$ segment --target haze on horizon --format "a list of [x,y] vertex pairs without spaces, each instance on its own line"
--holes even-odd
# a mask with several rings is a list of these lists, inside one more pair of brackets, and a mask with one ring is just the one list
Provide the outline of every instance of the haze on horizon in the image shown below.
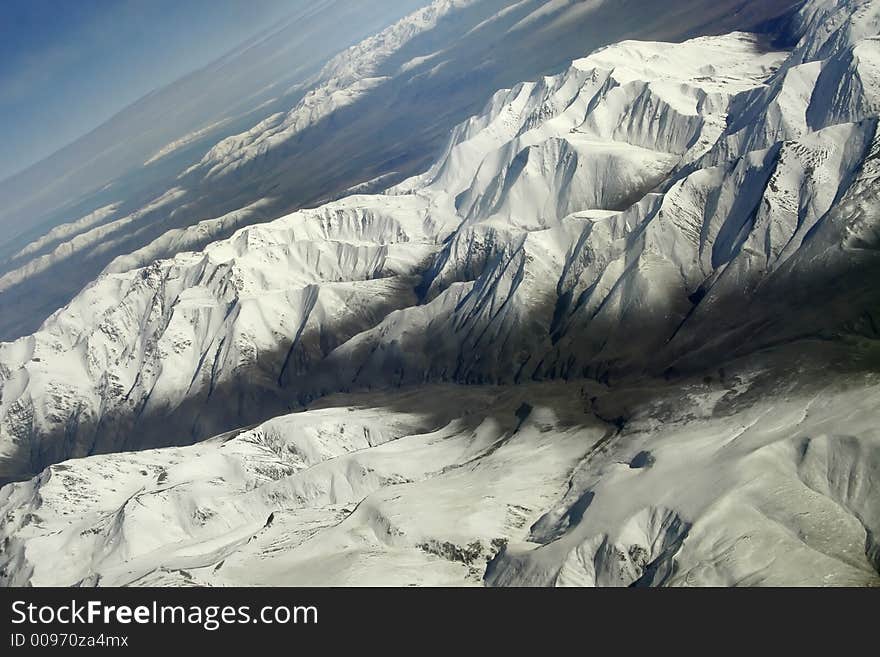
[[46,158],[97,127],[140,98],[204,66],[306,4],[307,0],[251,0],[247,3],[234,0],[94,0],[5,0],[0,7],[0,143],[0,180],[5,180]]

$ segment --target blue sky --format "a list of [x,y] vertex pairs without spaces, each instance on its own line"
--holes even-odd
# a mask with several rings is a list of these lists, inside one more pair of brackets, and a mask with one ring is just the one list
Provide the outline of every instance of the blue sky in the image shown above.
[[0,0],[0,180],[37,162],[104,122],[115,113],[144,95],[212,61],[248,37],[273,24],[307,0]]

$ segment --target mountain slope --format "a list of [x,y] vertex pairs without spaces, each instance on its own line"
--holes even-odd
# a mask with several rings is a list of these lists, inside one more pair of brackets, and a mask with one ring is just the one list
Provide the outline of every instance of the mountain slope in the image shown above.
[[[138,270],[104,274],[33,336],[0,346],[0,362],[4,362],[3,431],[5,454],[26,472],[69,456],[125,449],[136,424],[138,447],[198,439],[281,412],[290,401],[355,386],[436,379],[509,381],[524,364],[500,350],[489,361],[474,356],[499,336],[486,323],[515,334],[506,349],[528,350],[537,363],[549,347],[549,297],[566,267],[566,253],[579,231],[594,225],[590,216],[559,217],[573,208],[605,212],[596,222],[618,222],[614,209],[649,192],[687,156],[686,143],[706,128],[714,131],[735,91],[757,87],[782,56],[763,53],[751,36],[737,35],[684,43],[682,58],[714,54],[718,63],[733,58],[732,83],[702,105],[708,110],[683,141],[636,130],[632,145],[591,127],[596,120],[625,122],[640,102],[655,102],[670,114],[669,122],[693,123],[693,115],[678,113],[668,102],[686,105],[680,96],[685,79],[655,80],[657,100],[641,101],[652,90],[600,54],[598,62],[584,59],[556,77],[495,95],[485,115],[457,133],[437,171],[454,170],[459,178],[474,170],[469,190],[454,180],[419,178],[384,196],[357,196],[245,230],[198,253],[185,253]],[[667,44],[627,44],[615,48],[617,58],[632,59],[632,49],[647,59]],[[707,91],[688,75],[692,108]],[[482,180],[497,191],[497,203],[487,203]],[[525,152],[528,160],[517,173],[511,169]],[[425,289],[429,303],[419,304],[419,289]],[[524,202],[525,198],[542,198],[541,206]],[[540,271],[528,272],[526,259]],[[459,154],[469,150],[469,163]]]
[[[0,562],[0,581],[7,585],[171,586],[240,585],[553,585],[557,586],[736,585],[877,586],[880,582],[876,473],[880,467],[880,435],[877,431],[878,376],[839,372],[837,379],[806,364],[786,378],[754,370],[754,363],[732,363],[721,381],[644,382],[639,387],[607,389],[595,384],[549,383],[501,387],[436,386],[326,399],[311,409],[187,447],[90,457],[52,466],[36,478],[0,489],[4,549]],[[791,360],[791,354],[776,354],[760,364]],[[624,413],[626,422],[601,418]]]

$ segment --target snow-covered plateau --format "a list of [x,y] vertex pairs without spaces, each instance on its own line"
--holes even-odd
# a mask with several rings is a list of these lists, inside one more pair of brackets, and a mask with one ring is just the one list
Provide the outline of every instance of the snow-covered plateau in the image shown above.
[[[267,210],[259,203],[162,237],[156,244],[119,257],[34,334],[0,345],[0,477],[11,482],[0,490],[0,582],[10,585],[880,585],[880,136],[880,0],[807,0],[771,33],[734,32],[680,42],[625,41],[596,50],[556,74],[497,91],[481,111],[457,126],[431,168],[378,194],[358,194],[239,230],[199,250],[183,252]],[[296,112],[209,152],[198,166],[219,177],[261,155],[274,136],[298,131]],[[309,117],[351,101],[346,94],[381,82],[342,57],[329,66],[348,91],[318,90],[303,99]],[[81,219],[83,231],[102,219],[98,215]],[[171,191],[156,203],[179,203]],[[367,51],[383,54],[381,38]]]

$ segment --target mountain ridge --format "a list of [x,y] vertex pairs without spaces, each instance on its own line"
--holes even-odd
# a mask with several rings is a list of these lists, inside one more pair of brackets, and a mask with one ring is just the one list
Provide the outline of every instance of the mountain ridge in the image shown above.
[[[675,41],[700,33],[702,20],[710,17],[716,33],[729,24],[753,26],[788,9],[793,0],[772,0],[728,16],[724,10],[739,1],[673,0],[667,10],[646,20],[637,0],[623,12],[616,3],[571,4],[545,0],[479,0],[451,5],[441,1],[405,0],[400,21],[393,3],[382,3],[383,13],[355,20],[368,6],[357,0],[332,5],[346,12],[340,24],[353,45],[326,62],[335,51],[327,38],[291,63],[278,53],[297,53],[332,23],[332,13],[320,12],[206,73],[210,78],[232,68],[238,77],[208,85],[233,100],[212,102],[200,114],[201,78],[177,85],[174,98],[156,97],[161,116],[155,120],[143,107],[111,136],[112,157],[129,159],[109,167],[104,160],[86,152],[76,159],[77,172],[61,167],[37,181],[40,193],[61,189],[58,203],[34,203],[13,218],[16,226],[39,225],[29,237],[0,250],[0,256],[28,250],[28,257],[0,260],[0,274],[5,276],[0,302],[16,310],[0,316],[0,340],[31,334],[49,314],[67,302],[117,257],[153,247],[154,259],[174,255],[174,242],[162,239],[169,231],[190,229],[190,248],[203,248],[211,240],[227,237],[238,227],[339,198],[366,181],[386,180],[385,187],[419,172],[431,164],[453,126],[475,112],[496,89],[561,68],[593,47],[625,37],[664,37]],[[115,209],[91,225],[91,233],[62,246],[27,247],[43,234],[64,223],[76,233],[79,220],[109,206]],[[29,194],[23,183],[10,188],[6,215]],[[508,32],[516,22],[535,13],[530,29],[508,39]],[[198,121],[174,131],[180,112],[195,114]],[[256,202],[264,204],[262,213],[244,213],[239,222],[228,219]],[[166,138],[135,148],[158,129],[170,131]],[[174,191],[183,195],[173,204],[155,204]],[[214,221],[207,237],[194,228]],[[250,87],[268,78],[256,97]],[[386,25],[378,42],[370,30]],[[259,68],[256,75],[237,74],[251,66]],[[162,158],[152,156],[174,145]],[[213,149],[204,167],[198,164]]]

